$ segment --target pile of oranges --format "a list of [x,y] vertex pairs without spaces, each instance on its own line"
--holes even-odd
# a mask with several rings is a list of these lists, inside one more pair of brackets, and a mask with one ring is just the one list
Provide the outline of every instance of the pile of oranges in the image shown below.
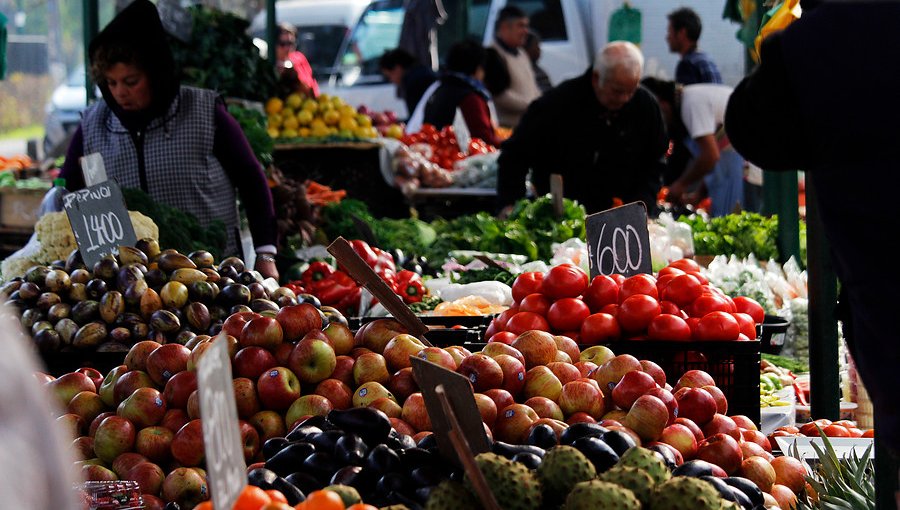
[[333,137],[349,139],[378,137],[378,133],[372,124],[372,119],[338,97],[321,94],[316,99],[298,94],[292,94],[283,99],[274,96],[266,102],[265,108],[268,120],[268,133],[273,138],[318,138]]
[[[244,488],[231,510],[379,510],[375,506],[359,503],[346,506],[341,498],[337,493],[326,490],[321,490],[310,493],[304,501],[294,506],[288,505],[286,497],[278,490],[264,490],[258,487],[249,485]],[[193,510],[215,510],[211,501],[205,501],[196,506]]]

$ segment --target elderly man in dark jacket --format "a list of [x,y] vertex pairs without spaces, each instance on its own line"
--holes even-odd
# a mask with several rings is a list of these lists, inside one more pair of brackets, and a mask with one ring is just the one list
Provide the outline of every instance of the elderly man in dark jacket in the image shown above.
[[643,62],[642,54],[635,45],[625,42],[613,42],[604,47],[598,55],[593,69],[552,89],[531,104],[511,137],[503,145],[499,160],[498,197],[500,207],[504,208],[525,195],[525,180],[528,169],[532,170],[532,181],[538,194],[549,192],[549,175],[556,173],[563,175],[565,196],[580,201],[590,214],[611,208],[617,198],[623,202],[644,201],[649,208],[653,207],[661,184],[662,160],[668,145],[664,122],[659,105],[650,93],[639,86]]
[[900,274],[889,265],[877,263],[880,239],[885,243],[900,231],[900,213],[897,209],[896,189],[900,189],[897,148],[900,137],[900,102],[895,91],[900,90],[900,63],[895,54],[900,45],[900,2],[825,2],[811,10],[805,1],[802,18],[782,32],[769,36],[762,44],[760,66],[738,86],[731,97],[725,119],[727,135],[737,151],[762,168],[774,170],[802,169],[812,181],[836,272],[841,282],[842,300],[849,304],[849,314],[844,318],[847,341],[865,386],[873,399],[878,439],[900,454],[900,334],[896,322],[896,304],[890,296],[900,285]]

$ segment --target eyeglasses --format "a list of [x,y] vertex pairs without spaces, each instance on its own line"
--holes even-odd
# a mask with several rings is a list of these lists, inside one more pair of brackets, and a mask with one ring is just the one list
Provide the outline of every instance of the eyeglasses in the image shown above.
[[280,40],[277,45],[285,47],[289,47],[294,45],[294,41],[288,40]]

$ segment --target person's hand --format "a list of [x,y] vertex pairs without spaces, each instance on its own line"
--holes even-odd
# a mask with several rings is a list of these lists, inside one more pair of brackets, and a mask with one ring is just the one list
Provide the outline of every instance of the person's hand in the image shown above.
[[279,278],[279,274],[276,267],[274,256],[270,254],[257,254],[254,269],[260,273],[265,278],[273,278],[277,281]]
[[667,200],[671,203],[675,204],[679,204],[683,203],[684,197],[686,190],[686,186],[679,180],[675,180],[669,187],[667,196]]

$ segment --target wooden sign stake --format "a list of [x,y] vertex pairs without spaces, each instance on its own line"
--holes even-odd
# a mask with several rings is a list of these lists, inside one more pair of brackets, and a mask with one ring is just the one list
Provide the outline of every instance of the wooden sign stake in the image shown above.
[[429,329],[403,302],[372,269],[353,249],[351,245],[342,237],[338,237],[327,249],[348,272],[350,276],[372,293],[380,302],[412,335],[417,337],[427,346],[431,347],[433,345],[423,336]]
[[478,467],[469,445],[461,431],[459,423],[442,384],[435,388],[436,394],[441,403],[445,415],[450,425],[450,429],[448,433],[450,439],[453,443],[460,460],[466,473],[472,482],[474,489],[483,506],[487,510],[502,510],[490,489],[484,476]]
[[558,219],[562,218],[564,213],[563,194],[563,177],[559,174],[551,174],[550,179],[550,186],[553,209],[555,217]]

